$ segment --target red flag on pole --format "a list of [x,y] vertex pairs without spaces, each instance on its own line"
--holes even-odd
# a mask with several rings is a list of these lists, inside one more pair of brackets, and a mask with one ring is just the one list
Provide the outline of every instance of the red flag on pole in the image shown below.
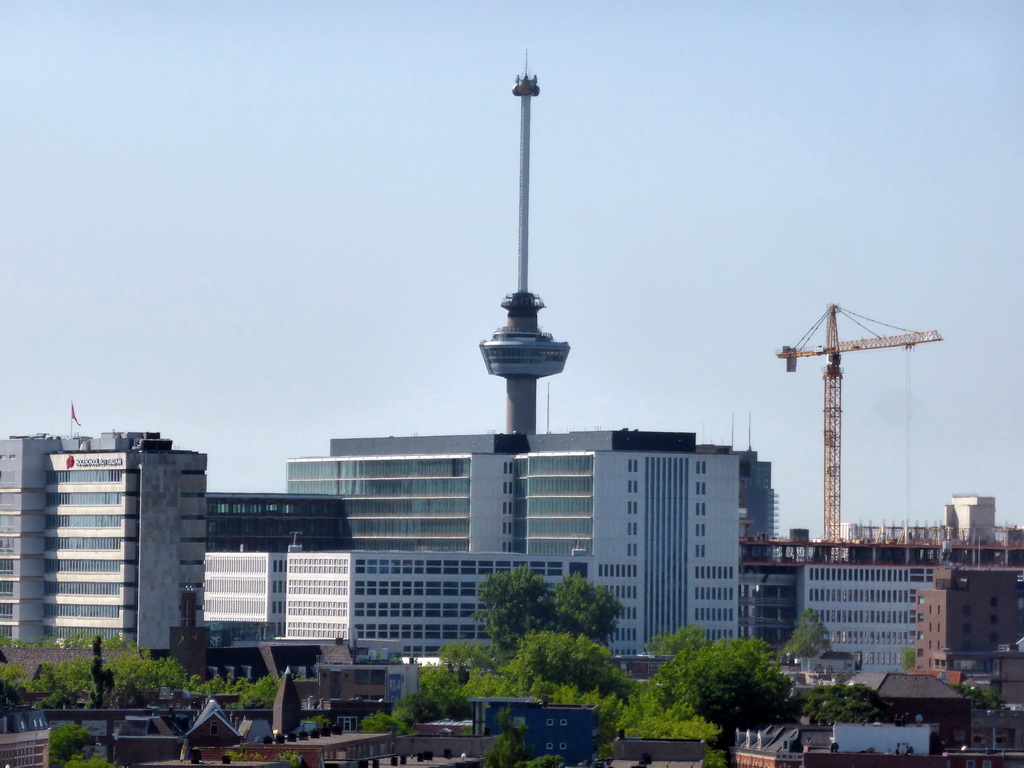
[[76,416],[75,409],[72,401],[71,406],[71,418],[73,422],[79,426],[81,425]]

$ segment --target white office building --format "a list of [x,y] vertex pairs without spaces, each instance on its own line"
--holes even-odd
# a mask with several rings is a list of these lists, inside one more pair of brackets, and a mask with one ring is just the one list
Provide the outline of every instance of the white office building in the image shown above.
[[0,636],[32,642],[46,636],[66,637],[79,635],[122,636],[144,648],[168,648],[170,627],[179,625],[181,591],[202,589],[205,522],[206,455],[172,448],[172,442],[156,433],[117,432],[96,438],[37,435],[0,440]]
[[901,667],[903,649],[914,646],[917,590],[932,589],[932,568],[860,564],[805,564],[798,576],[800,608],[816,610],[827,629],[832,650],[859,655],[864,671],[888,670]]
[[299,494],[326,494],[343,497],[345,524],[353,550],[385,552],[503,554],[570,557],[575,553],[593,558],[592,582],[607,585],[623,601],[624,613],[611,647],[616,653],[638,653],[652,636],[690,623],[700,625],[711,638],[736,637],[739,518],[747,504],[740,478],[741,457],[727,448],[697,445],[693,434],[622,430],[538,435],[502,434],[332,440],[330,456],[288,461],[288,492]]

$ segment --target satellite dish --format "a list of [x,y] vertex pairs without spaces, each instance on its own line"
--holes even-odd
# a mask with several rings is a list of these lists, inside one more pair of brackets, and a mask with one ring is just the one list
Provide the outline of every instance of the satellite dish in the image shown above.
[[915,722],[919,724],[921,724],[922,723],[924,719],[922,714],[917,714],[915,717]]

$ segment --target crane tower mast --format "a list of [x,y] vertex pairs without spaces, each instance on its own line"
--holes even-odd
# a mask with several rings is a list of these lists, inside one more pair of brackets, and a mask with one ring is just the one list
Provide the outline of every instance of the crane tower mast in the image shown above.
[[[841,511],[841,446],[842,388],[843,371],[841,367],[841,353],[861,350],[897,347],[911,348],[917,344],[943,340],[937,331],[918,332],[910,331],[895,335],[877,336],[840,342],[838,334],[837,314],[841,313],[852,318],[858,317],[832,303],[825,313],[795,347],[784,346],[776,355],[786,360],[787,371],[793,372],[800,357],[827,355],[827,363],[823,371],[824,393],[824,414],[823,437],[824,446],[823,501],[823,536],[826,541],[837,541],[840,537]],[[806,347],[807,341],[826,319],[826,346]]]

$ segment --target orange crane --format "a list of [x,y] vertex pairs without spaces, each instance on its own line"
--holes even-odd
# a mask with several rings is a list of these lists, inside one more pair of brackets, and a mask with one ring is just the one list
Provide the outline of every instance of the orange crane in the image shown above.
[[[832,304],[795,347],[785,346],[777,353],[777,357],[785,359],[787,372],[795,372],[798,357],[828,355],[828,363],[823,372],[824,390],[824,540],[837,542],[840,538],[841,506],[841,391],[843,374],[840,365],[841,353],[861,350],[897,347],[911,348],[917,344],[943,340],[938,331],[916,332],[887,326],[904,332],[896,335],[878,336],[840,342],[838,337],[837,314],[841,313],[871,333],[861,320],[879,325],[886,325],[867,319]],[[825,346],[806,347],[810,338],[826,319],[828,320]]]

